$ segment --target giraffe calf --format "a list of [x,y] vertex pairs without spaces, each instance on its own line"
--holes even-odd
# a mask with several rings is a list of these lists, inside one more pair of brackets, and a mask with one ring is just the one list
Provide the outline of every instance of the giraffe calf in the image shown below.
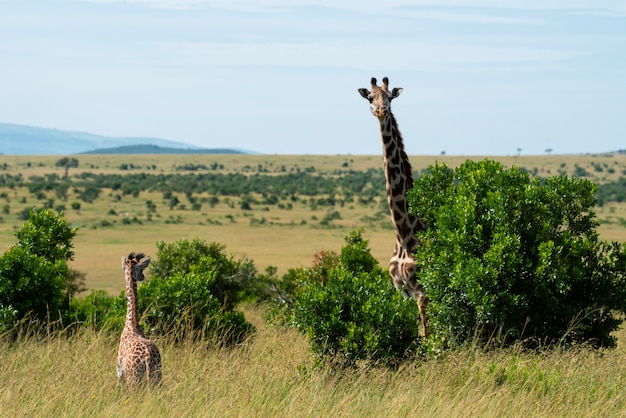
[[137,281],[142,281],[144,277],[143,270],[149,265],[150,257],[143,260],[144,254],[131,253],[127,258],[122,256],[122,266],[125,272],[127,307],[127,312],[125,326],[120,339],[117,363],[117,372],[120,383],[127,383],[134,386],[145,380],[152,385],[160,383],[162,373],[160,353],[155,344],[145,337],[137,322]]
[[159,351],[155,344],[150,340],[141,336],[129,336],[125,339],[123,334],[122,336],[119,349],[117,365],[117,372],[120,383],[125,383],[134,386],[146,380],[152,385],[158,384],[161,379],[161,360]]

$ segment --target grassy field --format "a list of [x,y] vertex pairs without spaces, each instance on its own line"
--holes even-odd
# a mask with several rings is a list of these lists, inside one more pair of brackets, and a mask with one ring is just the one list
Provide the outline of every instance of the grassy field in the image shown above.
[[[355,370],[334,370],[329,367],[318,367],[304,336],[291,329],[268,327],[262,319],[264,306],[242,306],[247,319],[257,326],[257,332],[249,341],[233,349],[215,349],[200,343],[174,344],[167,336],[155,340],[162,353],[164,368],[163,384],[155,390],[129,390],[117,384],[115,362],[119,336],[85,329],[70,337],[55,335],[42,339],[25,337],[13,344],[0,339],[0,417],[63,416],[158,416],[194,417],[347,416],[544,417],[626,417],[626,362],[626,330],[617,331],[618,345],[614,350],[591,351],[587,349],[533,353],[512,349],[485,352],[472,348],[453,351],[435,360],[410,362],[393,371],[367,364]],[[87,286],[118,294],[124,285],[119,257],[131,251],[142,251],[154,257],[158,240],[171,241],[196,238],[224,243],[229,253],[254,260],[260,270],[273,264],[282,273],[292,266],[309,265],[314,251],[322,249],[339,250],[349,230],[363,227],[375,257],[385,266],[395,242],[383,202],[339,207],[341,215],[330,228],[318,225],[328,209],[313,210],[305,204],[297,204],[290,210],[258,206],[247,212],[223,202],[212,208],[206,205],[199,211],[179,208],[170,210],[160,194],[141,193],[139,198],[116,199],[113,193],[104,193],[91,204],[83,204],[78,211],[67,208],[66,217],[78,230],[72,267],[87,274]],[[219,164],[222,172],[276,172],[313,166],[318,173],[342,169],[364,170],[381,166],[380,156],[262,156],[254,155],[78,156],[81,166],[70,170],[70,176],[83,171],[101,173],[156,172],[171,173],[184,164]],[[554,156],[498,157],[507,168],[515,164],[539,175],[574,174],[581,166],[592,180],[601,183],[626,175],[626,156]],[[0,204],[7,207],[0,223],[0,252],[15,244],[14,232],[24,223],[15,216],[21,209],[42,203],[26,190],[4,189]],[[0,156],[5,174],[29,176],[63,172],[53,165],[58,157]],[[597,210],[602,238],[626,242],[626,204],[610,204]],[[449,156],[427,157],[412,157],[414,167],[420,169],[440,160],[454,167],[466,158]],[[157,203],[157,213],[147,221],[146,199]],[[143,220],[124,225],[122,218]],[[131,170],[119,170],[123,164],[134,166]]]
[[0,416],[13,417],[49,416],[61,417],[68,416],[111,417],[126,416],[201,417],[272,417],[276,416],[315,417],[405,417],[424,416],[447,417],[626,417],[626,392],[624,385],[626,348],[621,343],[616,350],[595,352],[586,350],[535,354],[511,349],[486,352],[470,348],[451,352],[437,360],[407,363],[395,371],[364,364],[357,370],[335,370],[325,367],[316,367],[304,337],[292,329],[268,328],[263,324],[260,307],[245,308],[246,317],[258,326],[258,333],[248,342],[232,350],[208,349],[200,344],[175,345],[165,338],[156,340],[163,357],[164,375],[162,385],[153,391],[143,388],[131,391],[117,384],[115,365],[118,337],[86,330],[72,337],[52,337],[43,341],[27,338],[15,344],[0,342],[3,360],[0,364]]
[[[115,294],[124,288],[119,262],[121,256],[133,251],[140,251],[155,256],[157,240],[172,241],[197,238],[224,243],[228,253],[253,260],[261,272],[268,266],[276,266],[280,275],[290,268],[310,264],[312,254],[319,249],[339,250],[346,235],[353,229],[364,228],[364,238],[369,238],[372,254],[385,266],[394,247],[394,237],[384,200],[367,205],[351,204],[336,208],[342,217],[333,221],[329,228],[318,225],[327,214],[328,208],[311,209],[304,198],[289,210],[278,209],[274,206],[257,205],[250,211],[239,210],[236,197],[222,198],[221,202],[213,207],[205,204],[200,211],[189,210],[184,204],[171,210],[161,194],[142,192],[138,198],[119,198],[112,191],[103,193],[92,204],[82,203],[79,211],[71,209],[69,203],[78,199],[70,191],[64,216],[79,230],[75,240],[75,258],[70,266],[86,274],[87,287],[91,289],[105,289]],[[79,167],[70,169],[69,176],[84,173],[177,173],[182,166],[214,166],[217,173],[279,173],[314,168],[316,173],[328,174],[338,170],[363,170],[382,167],[382,157],[342,155],[332,156],[230,155],[80,155]],[[562,173],[571,175],[582,169],[591,180],[600,183],[617,179],[626,174],[626,154],[610,155],[555,155],[498,157],[505,167],[518,166],[543,177]],[[14,233],[24,223],[16,216],[24,207],[41,206],[43,202],[25,189],[0,188],[4,195],[3,212],[0,219],[0,251],[4,252],[15,243]],[[62,177],[64,169],[54,166],[59,156],[0,156],[1,172],[27,178],[55,173]],[[626,203],[606,205],[596,211],[602,223],[599,230],[603,239],[626,242]],[[436,162],[444,162],[453,168],[465,161],[467,157],[453,156],[412,156],[413,169],[421,170]],[[157,212],[147,221],[146,200],[156,203]],[[121,224],[124,219],[139,219],[141,223]],[[48,197],[54,198],[54,192],[49,192]],[[477,161],[486,157],[471,157]]]

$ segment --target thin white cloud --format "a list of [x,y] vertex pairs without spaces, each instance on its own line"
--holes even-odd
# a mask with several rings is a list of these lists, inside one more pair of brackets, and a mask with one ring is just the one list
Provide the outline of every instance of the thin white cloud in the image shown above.
[[522,25],[536,25],[545,24],[545,20],[538,18],[516,17],[484,13],[464,13],[449,11],[428,11],[414,9],[410,10],[401,10],[390,13],[405,18],[412,17],[418,19],[423,19],[449,22],[468,23]]
[[326,67],[365,70],[374,69],[382,64],[362,58],[370,56],[372,50],[386,50],[387,58],[382,65],[402,71],[456,71],[466,71],[469,66],[506,66],[524,64],[540,64],[560,62],[584,56],[585,52],[542,48],[480,45],[457,42],[421,42],[417,41],[395,42],[391,45],[384,42],[357,43],[328,41],[302,44],[249,42],[235,43],[209,42],[187,43],[179,42],[165,43],[161,45],[168,56],[177,56],[178,64],[209,67],[234,66],[289,67],[304,68]]
[[308,6],[324,7],[332,9],[347,10],[362,13],[374,13],[387,11],[402,7],[415,7],[422,6],[443,8],[444,7],[451,7],[468,9],[473,8],[482,8],[512,10],[536,10],[553,11],[557,10],[593,14],[601,13],[609,15],[626,15],[626,0],[516,0],[504,2],[500,0],[389,0],[385,1],[375,0],[352,0],[340,2],[333,0],[193,0],[86,0],[95,3],[125,3],[154,8],[171,9],[191,9],[208,7],[250,12],[277,9],[290,9],[295,7]]

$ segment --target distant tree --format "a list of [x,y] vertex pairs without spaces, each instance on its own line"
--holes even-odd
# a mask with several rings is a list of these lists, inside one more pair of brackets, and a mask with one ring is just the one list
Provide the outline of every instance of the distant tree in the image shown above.
[[548,148],[544,151],[549,155],[552,153],[553,149],[552,148]]
[[67,194],[69,189],[69,185],[65,183],[63,184],[59,184],[55,185],[55,188],[56,196],[61,199],[65,201],[67,200]]
[[78,167],[79,163],[78,159],[77,159],[73,157],[64,157],[56,161],[55,166],[64,168],[64,178],[68,177],[69,168],[74,168]]
[[18,219],[26,221],[29,218],[30,214],[31,208],[25,208],[21,210],[20,210],[17,215]]
[[171,196],[169,199],[169,208],[172,209],[177,206],[180,202],[180,201],[177,196]]

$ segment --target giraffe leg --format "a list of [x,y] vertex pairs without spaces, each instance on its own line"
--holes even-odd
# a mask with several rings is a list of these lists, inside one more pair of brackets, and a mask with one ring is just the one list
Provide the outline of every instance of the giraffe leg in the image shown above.
[[421,323],[423,336],[426,338],[429,336],[427,324],[428,320],[427,313],[426,314],[427,306],[429,301],[427,297],[422,293],[417,296],[417,303],[420,315],[420,319]]
[[429,300],[426,295],[421,284],[417,284],[416,277],[417,268],[415,262],[412,258],[408,257],[393,265],[396,269],[392,270],[393,258],[390,264],[390,274],[401,272],[401,277],[392,277],[395,285],[396,280],[403,283],[400,287],[405,295],[409,296],[416,301],[420,317],[421,331],[422,335],[426,338],[428,337],[427,321],[428,319],[426,311]]

